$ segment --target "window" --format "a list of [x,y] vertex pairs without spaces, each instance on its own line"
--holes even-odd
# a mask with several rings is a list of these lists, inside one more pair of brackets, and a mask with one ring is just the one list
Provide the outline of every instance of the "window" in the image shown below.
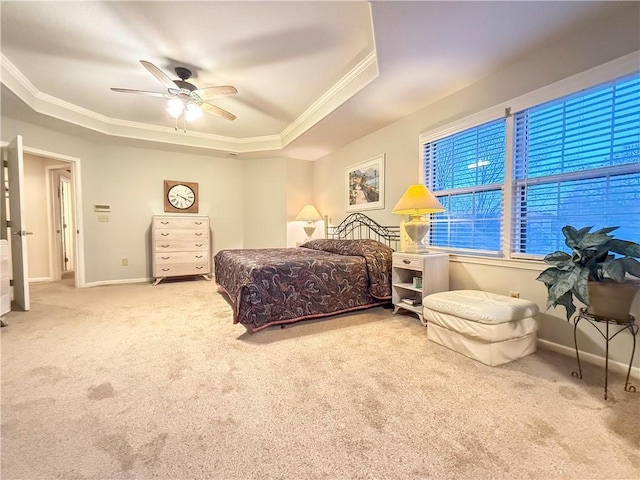
[[[484,254],[537,258],[555,250],[566,249],[561,229],[564,225],[604,227],[621,226],[612,234],[619,238],[640,242],[640,73],[631,75],[548,102],[526,108],[512,115],[463,129],[450,128],[445,136],[423,137],[424,181],[446,208],[445,212],[434,215],[430,236],[432,246]],[[501,252],[501,246],[509,246],[509,252]]]
[[430,235],[432,245],[460,249],[470,249],[497,253],[500,248],[501,218],[502,212],[502,190],[505,174],[505,119],[498,119],[444,138],[424,144],[425,170],[426,183],[445,208],[445,212],[434,214]]
[[561,229],[564,225],[605,227],[621,226],[613,235],[625,239],[638,239],[640,235],[640,76],[629,77],[516,113],[514,121],[514,181],[512,251],[517,254],[541,255],[565,248]]

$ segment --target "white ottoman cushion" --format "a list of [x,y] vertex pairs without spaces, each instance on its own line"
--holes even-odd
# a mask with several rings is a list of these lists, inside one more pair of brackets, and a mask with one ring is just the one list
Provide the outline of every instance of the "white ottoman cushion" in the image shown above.
[[474,340],[459,333],[445,328],[438,325],[429,323],[427,328],[428,332],[428,340],[489,366],[498,366],[519,359],[536,351],[536,333],[500,342],[487,343]]
[[476,322],[487,324],[498,324],[531,317],[539,313],[539,307],[534,303],[527,300],[486,292],[471,290],[456,290],[428,295],[423,300],[423,306],[431,310],[452,315]]
[[468,290],[441,292],[426,296],[423,300],[423,314],[427,324],[427,339],[490,366],[500,365],[523,357],[536,351],[538,325],[533,316],[539,312],[538,306],[530,301],[487,292]]
[[529,317],[516,321],[505,322],[494,325],[466,320],[450,314],[438,312],[425,308],[424,311],[424,317],[428,325],[435,324],[444,328],[457,332],[466,337],[483,342],[500,342],[529,335],[538,331],[538,324],[534,318]]

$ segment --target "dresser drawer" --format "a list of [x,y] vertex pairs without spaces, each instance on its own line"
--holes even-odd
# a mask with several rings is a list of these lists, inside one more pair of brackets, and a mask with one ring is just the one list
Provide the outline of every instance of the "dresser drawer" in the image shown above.
[[154,238],[156,241],[161,240],[183,240],[187,241],[196,240],[201,240],[208,239],[209,233],[206,229],[187,229],[177,230],[161,229],[157,229],[154,233],[155,237]]
[[424,260],[423,256],[419,255],[407,255],[400,253],[394,253],[392,263],[393,266],[411,270],[422,271],[423,267]]
[[183,252],[185,251],[173,252],[168,251],[164,253],[155,253],[155,264],[165,264],[188,263],[190,262],[205,263],[209,264],[209,251],[203,251]]
[[208,262],[201,262],[199,263],[185,263],[181,264],[177,263],[167,264],[159,264],[155,266],[154,276],[157,277],[180,276],[187,275],[205,275],[211,272],[210,270]]
[[198,228],[208,230],[209,228],[209,221],[208,217],[203,217],[191,218],[189,217],[153,216],[153,229],[185,229]]
[[208,238],[200,241],[196,240],[156,240],[154,243],[154,251],[157,253],[165,252],[194,251],[209,251],[209,243]]

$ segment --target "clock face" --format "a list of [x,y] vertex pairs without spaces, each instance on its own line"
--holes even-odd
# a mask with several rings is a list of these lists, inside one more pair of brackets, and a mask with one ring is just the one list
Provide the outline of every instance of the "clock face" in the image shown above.
[[181,210],[185,210],[189,208],[194,204],[195,200],[195,194],[193,190],[188,186],[181,184],[176,184],[169,189],[167,195],[168,200],[171,205],[176,208]]

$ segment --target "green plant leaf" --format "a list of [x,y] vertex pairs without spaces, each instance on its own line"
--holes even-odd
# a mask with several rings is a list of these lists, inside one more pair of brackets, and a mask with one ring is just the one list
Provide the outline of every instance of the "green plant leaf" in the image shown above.
[[581,270],[579,267],[574,267],[573,269],[562,272],[558,277],[557,281],[550,287],[548,292],[549,300],[554,303],[563,295],[567,292],[572,290],[579,279]]
[[565,252],[561,251],[556,251],[549,254],[544,257],[544,262],[552,265],[559,266],[571,260],[571,256]]
[[573,294],[583,303],[586,305],[590,305],[589,295],[588,288],[588,281],[590,272],[586,269],[581,269],[572,289]]
[[614,260],[608,261],[603,264],[602,268],[606,275],[607,275],[615,281],[619,283],[624,282],[626,269],[624,263],[620,261],[623,259],[616,259]]
[[619,262],[623,264],[625,268],[626,272],[633,276],[640,278],[640,262],[633,258],[629,257],[625,257],[620,259],[619,258]]
[[[612,237],[606,234],[602,233],[587,233],[578,243],[577,248],[582,249],[588,249],[594,247],[599,247],[603,246],[613,239]],[[599,249],[605,251],[609,248]]]
[[640,245],[636,243],[628,241],[614,239],[609,242],[609,250],[616,253],[630,257],[640,258]]
[[609,233],[616,230],[620,228],[621,227],[617,226],[615,227],[607,227],[600,229],[593,233]]
[[[565,237],[565,243],[568,247],[572,248],[576,247],[584,235],[584,228],[579,231],[573,227],[568,225],[562,228],[562,232]],[[591,227],[586,230],[588,232]]]
[[555,267],[549,267],[540,274],[536,279],[537,280],[542,282],[547,285],[555,283],[562,272],[563,271]]
[[567,292],[559,298],[554,306],[558,305],[563,306],[566,310],[567,322],[572,317],[576,310],[576,308],[573,302],[573,297],[571,291]]

